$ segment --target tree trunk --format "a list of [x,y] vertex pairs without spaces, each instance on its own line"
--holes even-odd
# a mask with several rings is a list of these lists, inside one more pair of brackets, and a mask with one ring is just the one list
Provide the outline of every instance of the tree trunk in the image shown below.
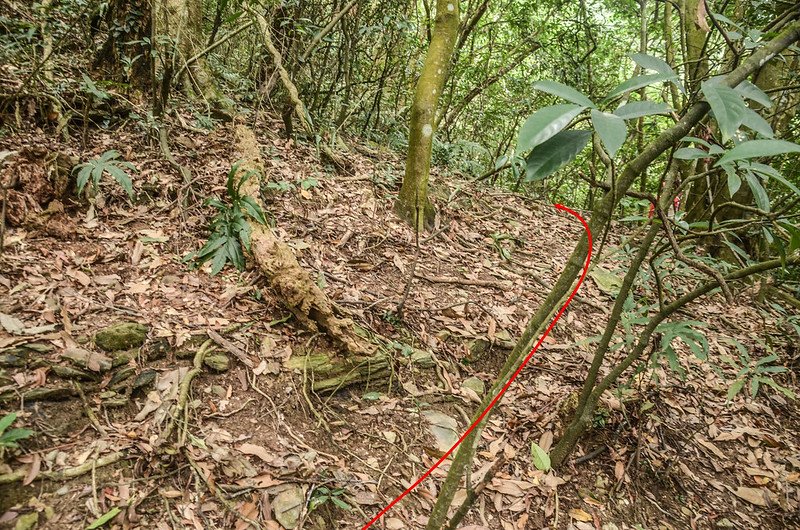
[[418,81],[413,104],[410,125],[409,144],[404,178],[395,209],[398,216],[419,230],[433,226],[436,211],[428,198],[428,185],[434,127],[439,98],[446,80],[459,26],[459,5],[457,0],[437,0],[435,27],[422,71]]
[[[197,57],[185,70],[181,67],[202,50],[205,43],[203,36],[203,0],[153,0],[154,26],[154,43],[161,49],[159,55],[161,62],[158,69],[162,72],[181,71],[185,72],[185,79],[177,79],[178,84],[184,81],[185,90],[212,103],[218,102],[221,98],[213,76],[208,67],[204,56]],[[159,44],[162,36],[168,36],[171,42],[163,46]]]

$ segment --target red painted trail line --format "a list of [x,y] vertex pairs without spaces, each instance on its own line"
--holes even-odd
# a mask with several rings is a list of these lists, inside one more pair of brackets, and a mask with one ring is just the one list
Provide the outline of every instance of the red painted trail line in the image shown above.
[[412,491],[449,457],[461,443],[476,427],[502,397],[511,384],[525,367],[548,335],[573,299],[586,276],[591,259],[592,247],[592,235],[587,223],[578,213],[560,204],[554,204],[555,208],[567,212],[579,220],[585,229],[588,239],[588,252],[581,276],[573,290],[550,324],[529,353],[504,386],[480,415],[449,450],[434,464],[413,484],[384,508],[361,529],[367,530],[396,504]]

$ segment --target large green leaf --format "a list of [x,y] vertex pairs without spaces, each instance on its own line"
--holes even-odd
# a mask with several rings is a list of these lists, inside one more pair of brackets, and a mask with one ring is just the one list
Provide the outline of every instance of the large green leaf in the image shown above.
[[736,91],[717,82],[709,82],[707,81],[702,83],[701,88],[710,106],[719,125],[724,143],[733,138],[736,132],[741,124],[747,109],[743,99]]
[[648,86],[658,82],[670,81],[674,81],[678,78],[673,74],[656,73],[637,76],[622,83],[612,90],[606,99],[609,100],[627,92]]
[[741,143],[729,151],[716,162],[715,166],[726,164],[739,160],[743,160],[752,158],[769,157],[787,153],[800,152],[800,145],[782,140],[770,139],[765,139],[761,140],[753,140]]
[[669,105],[660,102],[642,101],[633,101],[619,107],[612,113],[626,120],[634,119],[645,116],[661,114],[667,114],[673,110]]
[[0,435],[15,421],[17,417],[16,413],[11,413],[7,414],[0,419]]
[[753,173],[750,171],[745,171],[745,178],[754,196],[755,201],[758,208],[766,212],[770,212],[770,204],[768,194],[761,183],[759,178]]
[[542,108],[529,117],[521,127],[518,135],[516,153],[523,153],[527,152],[551,138],[562,130],[579,114],[584,110],[584,106],[569,104],[562,104]]
[[536,468],[541,471],[548,472],[551,468],[551,460],[548,453],[543,450],[537,443],[531,441],[531,455],[532,461]]
[[773,103],[770,97],[752,82],[745,80],[733,89],[746,98],[756,102],[767,108],[772,107]]
[[677,159],[685,160],[689,160],[700,159],[709,157],[709,152],[697,148],[689,147],[685,147],[676,150],[673,156]]
[[593,109],[591,112],[592,123],[609,155],[613,159],[619,149],[624,143],[627,136],[627,128],[623,119],[618,116]]
[[800,196],[800,190],[798,187],[788,180],[779,172],[770,166],[754,162],[749,165],[749,169],[759,174],[764,175],[779,182],[790,190],[796,195]]
[[533,88],[562,98],[576,104],[584,107],[595,108],[595,104],[585,95],[577,90],[571,87],[555,81],[547,80],[542,80],[534,83]]
[[748,128],[766,138],[774,138],[774,133],[770,124],[765,119],[752,109],[747,108],[742,119],[742,125]]
[[727,165],[722,167],[727,174],[727,184],[729,192],[730,197],[733,198],[734,194],[738,191],[741,185],[741,178],[736,171],[732,166]]
[[562,131],[535,148],[528,156],[526,162],[526,180],[531,181],[541,180],[552,174],[567,163],[571,162],[586,145],[591,137],[591,131]]
[[669,64],[659,58],[643,53],[635,53],[630,56],[637,64],[643,68],[651,70],[661,74],[667,75],[671,77],[677,77],[677,75]]

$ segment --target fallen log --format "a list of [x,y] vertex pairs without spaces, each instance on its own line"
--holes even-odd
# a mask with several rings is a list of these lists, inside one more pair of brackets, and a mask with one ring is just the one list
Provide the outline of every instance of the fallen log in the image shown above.
[[[251,221],[251,255],[274,291],[303,326],[310,329],[319,329],[324,332],[339,346],[352,355],[372,355],[377,347],[356,334],[352,321],[335,313],[334,306],[325,294],[312,279],[308,271],[301,267],[291,248],[277,238],[270,227]],[[236,135],[237,149],[241,158],[240,171],[253,171],[267,179],[256,138],[252,131],[244,125],[236,125]],[[252,177],[242,188],[245,194],[255,198],[259,196],[259,183]]]

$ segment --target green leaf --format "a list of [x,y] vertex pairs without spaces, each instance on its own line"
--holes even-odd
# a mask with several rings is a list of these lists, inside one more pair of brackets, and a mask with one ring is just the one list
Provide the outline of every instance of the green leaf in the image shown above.
[[726,401],[731,401],[742,389],[745,383],[745,379],[739,379],[732,384],[728,390],[727,394]]
[[712,144],[700,138],[695,137],[691,136],[687,136],[681,139],[682,142],[690,142],[699,144],[709,149],[712,147]]
[[758,103],[763,106],[768,108],[772,107],[773,103],[770,97],[752,82],[745,80],[733,89],[745,98],[749,99]]
[[9,430],[0,436],[0,444],[5,444],[9,445],[12,444],[16,446],[15,441],[27,438],[33,435],[34,431],[27,429],[20,428],[16,429],[17,428]]
[[86,164],[82,164],[80,170],[78,174],[77,181],[77,185],[78,195],[82,194],[85,187],[91,175],[92,170],[92,166]]
[[546,472],[551,469],[551,461],[548,453],[545,452],[539,445],[532,441],[531,446],[531,456],[533,463],[538,470]]
[[609,155],[613,159],[621,146],[623,145],[627,136],[627,128],[623,119],[618,116],[592,109],[591,113],[592,123]]
[[95,530],[103,526],[117,516],[121,511],[121,509],[117,507],[114,507],[91,523],[90,525],[86,527],[86,530]]
[[733,138],[740,125],[746,112],[747,108],[742,98],[736,91],[717,82],[704,81],[701,86],[702,91],[711,108],[718,123],[723,137],[723,142],[726,142]]
[[766,212],[770,212],[770,205],[769,198],[758,177],[754,175],[751,171],[745,171],[745,178],[754,196],[755,201],[758,208]]
[[561,131],[579,114],[586,108],[578,105],[565,104],[546,107],[539,110],[528,118],[519,131],[517,142],[516,153],[522,153],[527,152],[551,138]]
[[753,140],[741,143],[726,153],[715,165],[715,167],[735,161],[753,158],[768,157],[789,153],[800,152],[800,145],[782,140],[770,139],[765,139],[761,140]]
[[772,127],[765,119],[752,109],[746,108],[744,115],[742,119],[742,124],[748,128],[766,138],[774,138],[774,133]]
[[211,275],[214,276],[220,272],[224,267],[228,260],[228,256],[226,252],[224,247],[220,247],[216,252],[212,261]]
[[542,91],[554,95],[583,107],[596,108],[596,105],[585,95],[579,91],[571,87],[555,81],[547,80],[541,80],[533,83],[533,89]]
[[587,144],[592,135],[591,131],[562,131],[534,149],[528,156],[526,160],[526,181],[533,181],[541,180],[552,174],[566,164],[572,161]]
[[7,414],[0,419],[0,435],[15,421],[17,417],[16,413],[11,413]]
[[134,194],[131,180],[127,173],[118,167],[113,165],[107,165],[106,169],[115,179],[121,186],[126,192],[131,200],[134,198]]
[[330,499],[333,504],[346,511],[352,511],[352,510],[351,506],[337,496],[334,496]]
[[725,166],[727,174],[727,184],[729,192],[730,197],[732,198],[736,192],[740,189],[741,185],[741,178],[736,171],[728,167],[730,166]]
[[760,385],[760,378],[757,377],[753,377],[750,381],[750,390],[751,396],[755,398],[757,395]]
[[262,209],[255,201],[252,197],[246,196],[241,198],[241,202],[245,210],[250,217],[255,220],[262,225],[266,225],[266,219],[264,213]]
[[624,104],[618,108],[612,113],[626,120],[634,119],[651,115],[663,114],[667,114],[673,111],[671,107],[664,103],[645,101],[635,101]]
[[635,53],[630,56],[638,65],[645,69],[651,70],[664,75],[677,78],[677,75],[669,64],[659,58],[643,53]]
[[[779,172],[770,176],[789,189],[795,194],[800,196],[800,189],[792,183],[783,177]],[[754,167],[750,166],[753,171],[758,171]]]
[[685,160],[689,160],[700,159],[709,157],[709,153],[700,149],[691,147],[685,147],[676,150],[673,156],[677,159]]
[[677,79],[676,75],[670,74],[656,73],[637,76],[622,83],[615,88],[611,92],[606,98],[607,101],[627,92],[648,86],[658,82],[673,81]]

